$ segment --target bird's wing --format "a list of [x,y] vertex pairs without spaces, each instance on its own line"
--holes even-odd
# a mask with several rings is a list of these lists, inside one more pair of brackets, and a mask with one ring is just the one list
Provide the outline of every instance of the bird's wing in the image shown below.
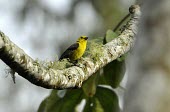
[[79,44],[77,43],[73,44],[66,50],[76,50],[79,46]]
[[64,58],[69,58],[69,57],[72,53],[72,52],[78,48],[80,46],[78,45],[80,44],[76,43],[72,45],[68,48],[66,50],[61,56],[59,60],[63,59]]

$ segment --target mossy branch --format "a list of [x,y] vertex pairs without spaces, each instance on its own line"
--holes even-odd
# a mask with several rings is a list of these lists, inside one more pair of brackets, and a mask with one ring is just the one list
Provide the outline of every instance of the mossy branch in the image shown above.
[[[71,88],[80,87],[82,86],[82,82],[86,80],[93,74],[98,70],[107,64],[116,59],[130,50],[133,46],[135,38],[135,36],[137,32],[137,26],[140,16],[140,7],[137,5],[132,5],[131,8],[130,12],[131,14],[131,18],[123,32],[116,38],[110,42],[102,46],[101,47],[103,54],[98,57],[99,58],[93,59],[90,57],[86,57],[79,61],[79,66],[74,66],[63,68],[57,69],[57,67],[55,67],[51,66],[47,67],[33,59],[29,56],[20,48],[11,41],[10,40],[3,32],[0,32],[0,59],[5,62],[8,66],[20,75],[32,83],[38,86],[51,89],[60,89]],[[55,63],[60,63],[59,61],[57,62],[49,62],[51,63],[46,62],[47,64],[45,65],[51,65],[49,64],[55,65]]]

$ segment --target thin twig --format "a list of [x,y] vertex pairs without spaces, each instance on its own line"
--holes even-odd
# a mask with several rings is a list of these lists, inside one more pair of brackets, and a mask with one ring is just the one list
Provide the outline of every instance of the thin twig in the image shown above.
[[115,33],[122,24],[125,20],[127,20],[128,17],[130,17],[130,13],[128,13],[117,25],[113,30]]

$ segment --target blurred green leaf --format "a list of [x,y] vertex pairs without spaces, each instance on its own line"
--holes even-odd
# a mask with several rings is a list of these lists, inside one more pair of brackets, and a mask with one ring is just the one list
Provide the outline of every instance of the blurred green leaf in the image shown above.
[[66,94],[64,95],[65,96],[60,98],[57,94],[56,90],[54,90],[52,91],[50,96],[45,99],[41,104],[39,108],[38,112],[74,112],[75,110],[76,105],[82,100],[82,97],[83,93],[82,89],[76,89],[72,90],[68,90]]
[[104,43],[106,43],[110,42],[111,41],[115,38],[118,37],[118,34],[109,29],[109,31],[108,29],[106,33],[105,40],[106,42]]
[[45,112],[47,99],[44,99],[41,103],[39,107],[38,112]]
[[[103,41],[104,37],[99,37],[95,38],[89,41],[94,42],[98,44],[103,44]],[[87,46],[88,46],[88,45],[87,44]]]
[[[39,107],[38,112],[48,112],[49,109],[55,105],[56,101],[56,100],[60,99],[57,94],[58,91],[56,90],[52,90],[50,95],[48,96],[50,97],[45,98],[42,102]],[[55,100],[54,101],[54,99],[55,99]]]
[[83,112],[117,112],[119,111],[119,107],[118,98],[116,94],[114,93],[115,92],[107,88],[101,87],[97,87],[97,90],[95,95],[93,96],[95,97],[90,97],[86,98],[86,104],[84,108]]
[[94,97],[92,96],[96,93],[96,89],[98,80],[99,72],[97,72],[93,74],[89,79],[84,82],[82,88],[83,90],[85,95],[89,97]]
[[101,74],[99,80],[99,84],[104,84],[112,86],[113,88],[117,88],[122,80],[125,74],[125,61],[120,61],[122,62],[115,60],[114,61],[106,65],[103,70],[103,74]]
[[84,112],[93,112],[94,111],[94,107],[93,106],[94,102],[95,102],[93,97],[87,97],[86,99],[86,103],[84,108],[83,111]]
[[98,87],[96,92],[95,97],[98,98],[98,99],[102,106],[105,112],[118,112],[120,110],[119,105],[119,103],[118,98],[116,94],[113,90],[106,88],[102,87]]
[[95,99],[95,106],[94,110],[96,110],[93,112],[104,112],[104,110],[101,104],[101,102],[99,102],[99,101],[96,97]]
[[101,104],[97,98],[93,97],[94,98],[89,98],[86,100],[86,104],[84,108],[83,112],[104,112],[104,110]]

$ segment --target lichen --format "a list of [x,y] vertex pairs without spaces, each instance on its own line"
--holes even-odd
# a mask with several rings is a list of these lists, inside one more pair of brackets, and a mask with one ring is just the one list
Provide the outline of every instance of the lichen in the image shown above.
[[41,67],[40,66],[45,68],[47,70],[52,69],[57,70],[61,70],[69,67],[73,65],[74,64],[70,63],[67,59],[64,59],[60,61],[54,60],[56,61],[46,61],[48,60],[43,61],[36,59],[33,63],[33,65],[37,66]]
[[64,59],[60,61],[54,61],[53,64],[52,68],[58,70],[56,69],[61,70],[67,68],[73,65],[73,64],[66,59]]
[[86,49],[85,56],[86,56],[92,59],[93,60],[95,61],[93,62],[98,62],[99,58],[103,56],[104,55],[103,52],[103,46],[102,42],[95,42],[98,40],[95,39],[90,41],[89,40],[87,47],[87,51]]

